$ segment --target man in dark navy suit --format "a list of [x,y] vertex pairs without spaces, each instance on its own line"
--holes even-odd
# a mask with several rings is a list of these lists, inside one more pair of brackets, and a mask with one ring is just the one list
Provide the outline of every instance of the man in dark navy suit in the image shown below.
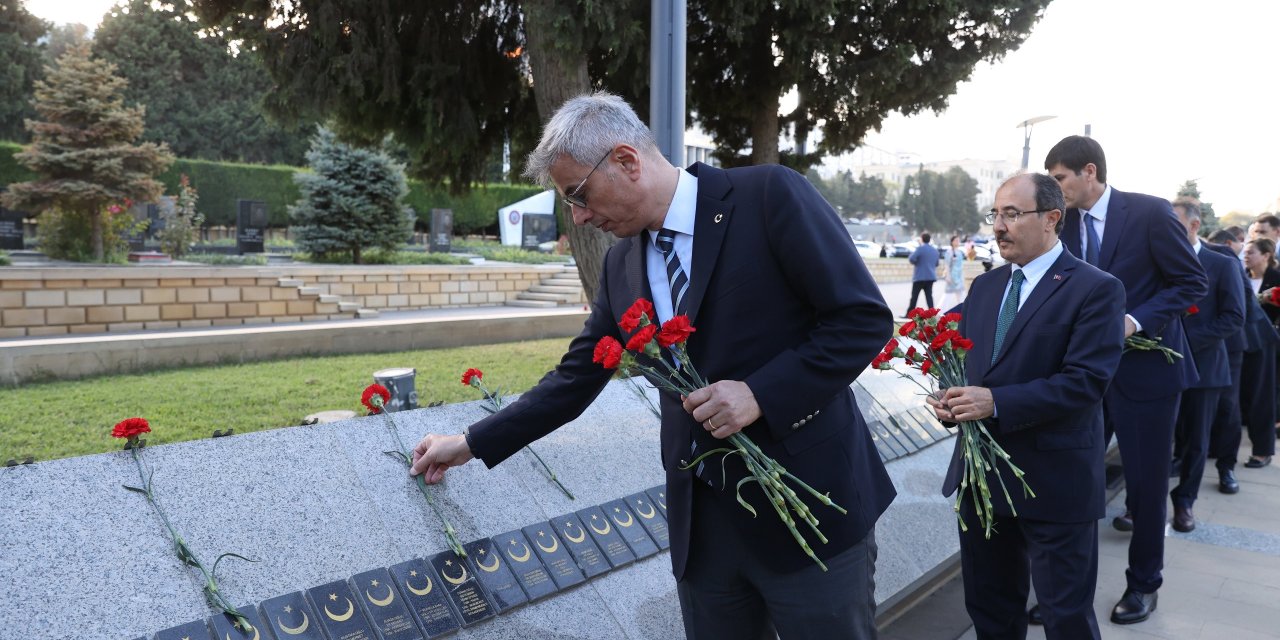
[[[849,387],[892,336],[892,316],[835,211],[801,175],[778,165],[723,170],[697,163],[687,171],[673,166],[660,154],[651,134],[628,105],[616,96],[598,94],[570,99],[548,123],[528,163],[528,174],[560,191],[577,224],[590,224],[623,238],[607,252],[588,321],[556,369],[505,409],[472,425],[464,436],[427,435],[415,448],[412,472],[438,483],[447,468],[478,458],[491,467],[584,412],[615,373],[593,362],[593,350],[602,337],[627,341],[618,321],[638,297],[653,300],[658,321],[686,314],[696,328],[686,345],[691,361],[711,384],[682,398],[664,391],[661,397],[661,457],[666,473],[672,566],[689,639],[782,637],[863,639],[874,637],[874,524],[896,495]],[[746,472],[733,457],[725,467],[728,482],[721,486],[720,456],[708,457],[704,472],[687,469],[693,450],[709,451],[740,430],[780,464],[848,511],[844,516],[802,495],[820,519],[827,543],[812,546],[830,569],[825,573],[804,553],[779,518],[772,517],[760,489],[748,483],[741,493],[762,512],[756,519],[736,502],[734,488]]]
[[1145,621],[1155,608],[1162,576],[1169,468],[1180,393],[1197,382],[1198,377],[1182,327],[1182,315],[1208,292],[1205,274],[1167,200],[1118,190],[1108,185],[1105,156],[1100,145],[1088,136],[1068,136],[1055,145],[1046,156],[1045,168],[1062,188],[1068,208],[1061,240],[1068,251],[1118,278],[1125,285],[1125,334],[1156,338],[1185,357],[1170,363],[1156,351],[1127,350],[1104,400],[1105,432],[1116,435],[1124,469],[1127,512],[1113,523],[1121,530],[1132,530],[1125,592],[1112,611],[1111,620],[1121,625]]
[[1198,371],[1199,381],[1183,392],[1176,427],[1183,446],[1178,459],[1179,484],[1170,492],[1174,510],[1172,525],[1176,531],[1189,532],[1195,529],[1193,508],[1202,478],[1209,448],[1211,428],[1220,395],[1231,389],[1232,380],[1226,340],[1239,336],[1245,321],[1245,288],[1240,276],[1241,268],[1238,260],[1224,256],[1205,247],[1198,235],[1201,225],[1201,209],[1195,201],[1181,199],[1173,203],[1173,211],[1186,230],[1186,236],[1204,269],[1208,280],[1209,292],[1190,308],[1184,322],[1187,337]]
[[[1026,605],[1030,578],[1034,583],[1047,639],[1101,638],[1093,606],[1098,566],[1098,521],[1105,513],[1104,451],[1102,406],[1104,394],[1120,362],[1124,336],[1124,288],[1116,278],[1066,253],[1059,239],[1065,208],[1061,190],[1051,177],[1039,174],[1022,174],[1007,180],[996,193],[995,208],[989,216],[1001,254],[1010,264],[975,278],[961,311],[960,332],[975,343],[965,361],[966,378],[972,386],[947,388],[940,400],[928,399],[938,418],[947,423],[980,419],[1026,474],[1034,499],[1012,489],[1013,508],[1001,497],[993,497],[996,520],[995,532],[989,540],[976,524],[972,500],[966,498],[961,513],[970,526],[959,534],[966,605],[979,639],[1024,639],[1027,631]],[[948,495],[959,487],[963,456],[959,441],[942,490]],[[1000,481],[988,472],[988,486],[996,487]]]

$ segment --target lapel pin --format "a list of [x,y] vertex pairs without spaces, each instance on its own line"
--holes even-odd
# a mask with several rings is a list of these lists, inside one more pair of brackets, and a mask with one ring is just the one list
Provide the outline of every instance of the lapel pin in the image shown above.
[[716,214],[714,218],[714,222],[718,224],[719,223],[723,220],[723,214],[719,213],[717,214]]
[[1053,279],[1056,281],[1060,281],[1064,278],[1059,274],[1054,274]]

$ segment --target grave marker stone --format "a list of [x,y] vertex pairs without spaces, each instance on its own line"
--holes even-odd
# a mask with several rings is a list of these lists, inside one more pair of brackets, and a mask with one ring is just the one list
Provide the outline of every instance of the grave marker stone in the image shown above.
[[393,565],[389,569],[409,606],[411,612],[428,639],[438,638],[452,633],[460,628],[460,623],[438,577],[426,562],[420,558]]
[[268,220],[266,203],[262,201],[239,199],[237,203],[237,250],[239,254],[252,253],[263,253],[265,249],[265,236]]
[[24,212],[10,210],[0,207],[0,250],[24,250],[24,221],[26,216]]
[[452,209],[431,209],[429,248],[430,253],[449,253],[451,249],[453,214]]

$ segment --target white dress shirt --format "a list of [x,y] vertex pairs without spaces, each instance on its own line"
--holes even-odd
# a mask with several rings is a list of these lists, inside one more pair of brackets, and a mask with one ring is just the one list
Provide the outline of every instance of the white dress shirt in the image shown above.
[[[680,167],[677,187],[663,222],[663,227],[677,232],[673,240],[674,248],[686,277],[692,282],[693,237],[697,199],[697,177]],[[647,239],[646,271],[653,297],[653,302],[659,323],[670,319],[674,313],[666,271],[665,258],[656,246],[657,231],[646,231]]]

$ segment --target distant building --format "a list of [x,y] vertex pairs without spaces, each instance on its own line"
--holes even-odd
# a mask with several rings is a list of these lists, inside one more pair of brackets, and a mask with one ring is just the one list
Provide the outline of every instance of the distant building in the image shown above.
[[877,177],[886,183],[894,197],[900,197],[906,177],[924,169],[942,174],[954,166],[959,167],[977,181],[979,192],[975,200],[976,210],[983,211],[993,206],[995,192],[1002,182],[1019,171],[1019,164],[1010,160],[992,160],[970,159],[929,162],[923,162],[917,154],[910,152],[891,152],[867,145],[851,153],[829,159],[817,170],[826,179],[839,172],[849,171],[855,179],[864,173],[870,177]]
[[711,155],[717,147],[709,136],[695,126],[686,130],[684,135],[685,167],[690,166],[696,162],[700,162],[712,166],[719,166],[719,162]]

